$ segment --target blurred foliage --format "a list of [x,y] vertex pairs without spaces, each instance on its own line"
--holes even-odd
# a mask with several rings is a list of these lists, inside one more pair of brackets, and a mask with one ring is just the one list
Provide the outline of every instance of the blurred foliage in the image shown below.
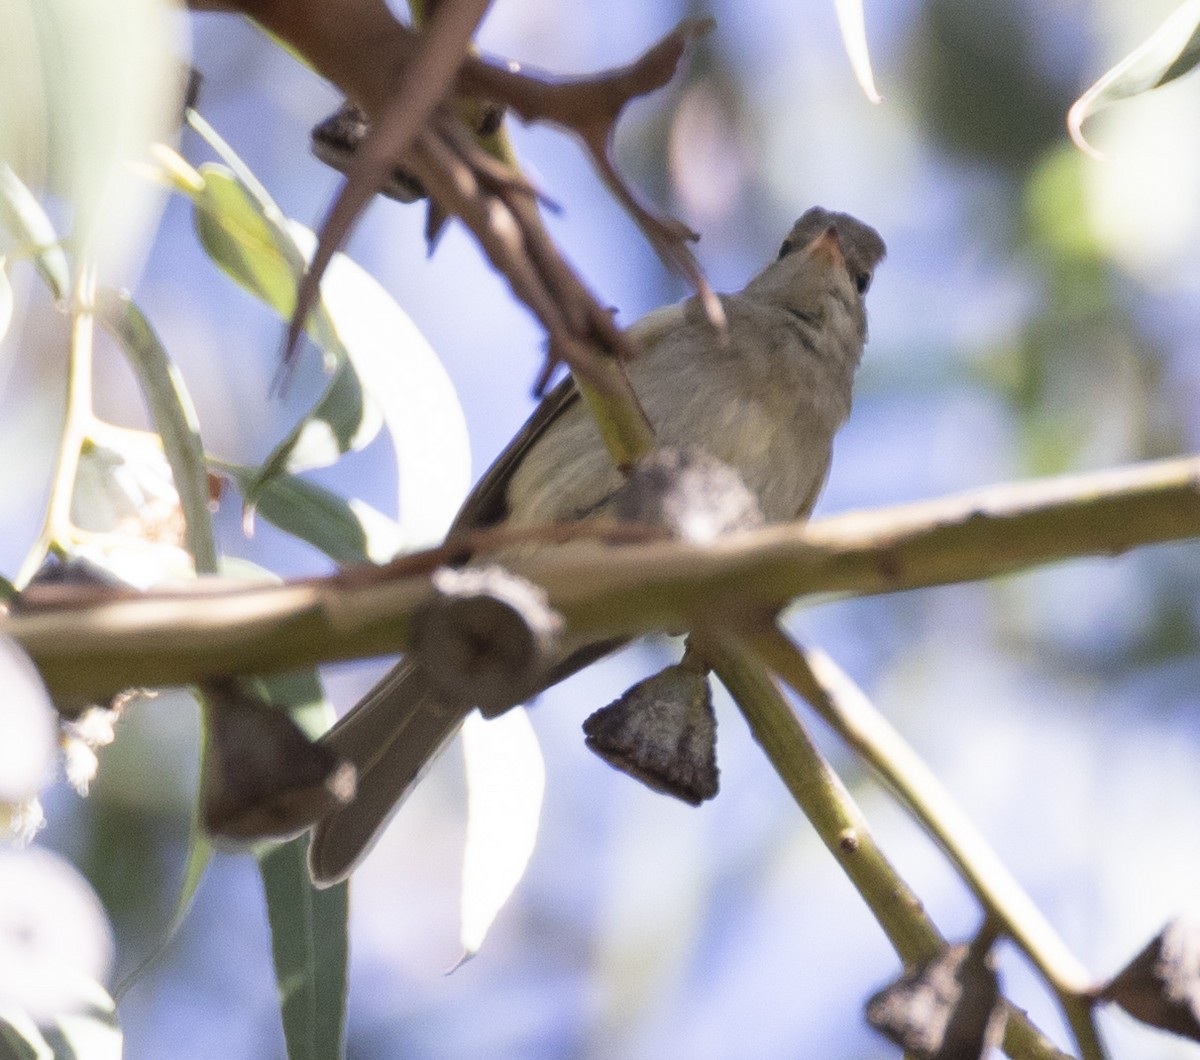
[[991,0],[966,5],[950,0],[926,0],[914,25],[913,76],[920,95],[923,122],[937,142],[962,159],[1020,181],[1046,149],[1062,140],[1063,116],[1075,95],[1068,72],[1053,67],[1041,40],[1037,21],[1031,16],[1034,5]]

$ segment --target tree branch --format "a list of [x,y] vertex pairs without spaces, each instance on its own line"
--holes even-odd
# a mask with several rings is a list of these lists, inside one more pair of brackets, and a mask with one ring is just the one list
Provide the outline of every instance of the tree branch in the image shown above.
[[[821,755],[752,645],[720,635],[701,639],[703,653],[733,697],[761,747],[820,838],[846,874],[907,967],[931,959],[946,946],[946,942],[914,894],[877,845],[860,810],[841,780]],[[1005,1053],[1014,1058],[1049,1060],[1062,1055],[1030,1021],[1024,1012],[1005,1000],[1008,1009],[1004,1040]]]
[[[898,796],[921,827],[938,844],[975,895],[989,918],[1014,940],[1059,997],[1064,1013],[1076,1036],[1083,1058],[1102,1055],[1091,1010],[1092,978],[935,775],[845,673],[827,655],[800,650],[776,625],[746,638],[761,659],[810,705]],[[803,763],[810,751],[795,735],[785,753]]]
[[[667,540],[602,548],[605,537],[629,538],[631,529],[583,525],[557,529],[566,544],[554,544],[547,529],[518,534],[504,529],[473,535],[463,543],[478,555],[530,538],[545,546],[508,563],[514,572],[541,586],[573,635],[626,636],[657,630],[758,623],[798,597],[832,593],[866,595],[984,578],[1071,557],[1118,554],[1141,545],[1200,536],[1200,456],[1137,465],[1110,471],[999,486],[943,499],[758,530],[728,537],[706,547]],[[376,568],[356,568],[324,578],[267,586],[204,579],[192,589],[140,594],[61,588],[53,598],[29,596],[18,611],[0,622],[0,631],[17,639],[36,662],[52,692],[105,696],[128,687],[182,684],[224,674],[270,673],[324,662],[396,652],[405,648],[410,615],[433,595],[428,575],[462,549],[447,546]]]
[[399,163],[427,189],[439,217],[460,216],[514,292],[542,322],[550,339],[545,381],[558,360],[566,361],[585,388],[609,452],[617,466],[625,468],[652,450],[655,435],[619,363],[633,352],[623,333],[562,257],[543,226],[533,193],[515,168],[497,175],[497,164],[473,141],[455,110],[437,104],[451,92],[508,106],[526,120],[548,120],[577,134],[611,192],[636,221],[662,258],[690,278],[714,326],[724,326],[723,310],[685,242],[694,236],[685,226],[646,210],[620,176],[609,155],[614,124],[630,100],[668,82],[690,40],[712,28],[709,20],[687,20],[629,66],[597,76],[554,81],[524,74],[467,54],[466,43],[488,0],[445,0],[425,32],[419,34],[396,20],[382,0],[346,0],[333,6],[322,0],[191,0],[193,9],[241,11],[286,43],[363,108],[374,125],[320,234],[318,249],[298,297],[286,347],[291,351],[313,300],[322,269],[367,202]]

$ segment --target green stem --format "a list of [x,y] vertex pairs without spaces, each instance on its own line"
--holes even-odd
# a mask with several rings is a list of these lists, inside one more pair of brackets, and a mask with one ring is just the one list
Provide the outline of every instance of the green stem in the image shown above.
[[72,300],[64,415],[48,503],[41,528],[18,573],[15,583],[20,589],[29,583],[50,551],[62,547],[71,535],[71,508],[82,449],[94,419],[92,403],[92,374],[95,322],[94,312],[95,276],[92,268],[85,264],[77,277]]
[[944,851],[991,918],[1000,923],[1057,994],[1084,1060],[1102,1060],[1105,1054],[1097,1033],[1089,1000],[1091,977],[930,769],[837,665],[822,653],[804,652],[774,625],[750,640],[765,662],[802,696],[893,790],[923,828]]
[[600,374],[606,376],[604,390],[576,374],[575,378],[582,397],[596,423],[611,458],[618,469],[627,470],[655,448],[655,433],[616,360],[596,358],[597,363],[593,368],[593,375]]
[[[864,816],[838,775],[821,755],[765,665],[744,643],[729,637],[709,634],[697,638],[698,646],[737,703],[758,743],[829,851],[849,877],[903,961],[909,965],[930,959],[947,944],[924,910],[922,904],[876,844]],[[1008,1010],[1004,1046],[1007,1055],[1025,1060],[1049,1060],[1063,1056],[1020,1010],[1005,1001]]]

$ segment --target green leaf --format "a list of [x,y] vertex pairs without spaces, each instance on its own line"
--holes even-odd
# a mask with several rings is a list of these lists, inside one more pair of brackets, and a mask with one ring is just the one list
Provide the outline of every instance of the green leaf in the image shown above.
[[0,1060],[55,1060],[53,1050],[32,1020],[22,1013],[4,1009],[0,1014]]
[[[385,424],[395,446],[399,481],[399,507],[407,548],[435,543],[442,537],[470,483],[470,454],[464,418],[453,388],[437,356],[408,316],[373,278],[343,254],[336,254],[321,283],[321,298],[307,319],[306,330],[334,364],[352,366],[336,374],[317,405],[265,462],[263,479],[332,463],[342,452],[364,448]],[[298,281],[317,244],[313,232],[284,216],[236,153],[194,113],[188,119],[229,166],[202,166],[202,191],[178,180],[174,183],[193,198],[201,240],[218,265],[287,321],[291,318]]]
[[[322,295],[367,398],[378,406],[395,451],[398,479],[398,509],[406,550],[430,545],[442,540],[470,484],[470,452],[465,420],[452,384],[436,355],[410,318],[369,274],[345,255],[335,254],[322,281]],[[290,229],[307,257],[316,246],[315,235],[293,222]]]
[[55,1060],[121,1060],[123,1048],[123,1036],[117,1021],[115,1004],[99,984],[94,984],[91,1002],[85,1010],[57,1016],[54,1026],[43,1030],[46,1042],[52,1047]]
[[[289,319],[294,306],[297,283],[305,268],[305,257],[290,233],[287,219],[271,200],[263,198],[239,179],[233,170],[217,163],[205,163],[198,172],[203,182],[203,190],[190,192],[194,205],[194,222],[203,247],[213,261],[235,281],[285,319]],[[306,324],[310,336],[331,359],[330,364],[344,362],[347,354],[324,306],[319,303]]]
[[198,812],[193,812],[189,832],[187,861],[180,893],[171,920],[159,941],[117,985],[113,996],[119,1000],[125,993],[165,951],[177,934],[185,919],[193,899],[213,854],[213,844],[200,823]]
[[64,299],[70,284],[68,262],[52,223],[31,191],[6,164],[0,164],[0,220],[16,243],[20,252],[32,255],[34,263],[56,299]]
[[1164,72],[1153,87],[1161,87],[1182,76],[1192,71],[1200,61],[1200,16],[1196,16],[1195,20],[1197,24],[1193,28],[1191,34],[1176,58]]
[[120,344],[136,375],[167,458],[186,522],[188,546],[199,574],[216,573],[217,561],[208,502],[207,470],[195,410],[182,377],[147,320],[127,296],[107,291],[99,300],[101,319]]
[[[401,545],[400,528],[396,523],[365,503],[354,499],[347,500],[316,484],[294,475],[284,473],[271,476],[264,481],[257,496],[256,513],[283,530],[309,543],[340,565],[368,562],[383,563],[394,557]],[[258,469],[212,461],[213,468],[233,477],[243,494],[255,487],[261,474]]]
[[1121,100],[1158,88],[1193,70],[1200,61],[1200,0],[1185,0],[1159,27],[1147,40],[1108,71],[1073,104],[1068,113],[1067,125],[1072,139],[1079,148],[1092,155],[1100,155],[1083,137],[1082,127],[1085,121],[1099,111]]
[[[348,883],[321,890],[313,885],[307,867],[308,833],[280,844],[264,844],[257,853],[264,886],[282,1020],[289,1060],[338,1060],[342,1055],[347,985],[348,941]],[[334,714],[314,670],[277,675],[253,681],[265,701],[284,709],[309,736],[317,737],[328,728]]]
[[334,710],[325,697],[322,685],[316,670],[301,670],[254,679],[265,701],[286,711],[297,725],[312,739],[319,738],[334,722]]
[[376,437],[383,422],[378,406],[367,398],[353,364],[348,360],[337,368],[318,402],[275,449],[264,464],[260,473],[263,482],[275,475],[287,474],[332,465],[345,452],[361,449]]
[[266,897],[283,1025],[289,1060],[338,1060],[343,1054],[348,948],[348,884],[344,882],[323,890],[312,885],[307,866],[308,833],[294,840],[271,847],[258,857]]
[[200,883],[213,855],[213,844],[199,822],[198,814],[193,811],[189,837],[189,847],[183,882],[175,913],[169,926],[163,944],[164,948],[174,936],[183,922]]

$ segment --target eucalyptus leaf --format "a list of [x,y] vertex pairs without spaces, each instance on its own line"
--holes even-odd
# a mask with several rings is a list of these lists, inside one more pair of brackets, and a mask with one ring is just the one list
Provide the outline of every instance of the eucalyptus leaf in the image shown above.
[[1071,137],[1078,147],[1095,157],[1100,155],[1085,139],[1082,129],[1084,122],[1098,112],[1124,99],[1158,88],[1193,70],[1200,61],[1200,0],[1185,0],[1158,28],[1148,39],[1113,67],[1088,89],[1069,109],[1067,123]]
[[[437,356],[411,319],[369,274],[344,254],[335,254],[322,281],[322,295],[366,395],[378,406],[395,451],[398,479],[398,505],[405,549],[430,546],[443,538],[470,484],[470,452],[465,420],[452,384]],[[307,256],[316,247],[315,235],[293,222],[290,228]]]
[[0,219],[17,246],[19,252],[32,255],[34,263],[56,299],[62,299],[66,296],[70,282],[68,262],[52,223],[33,194],[7,164],[0,164]]
[[[202,245],[212,260],[236,282],[282,317],[289,318],[295,302],[296,285],[305,268],[305,258],[290,235],[286,220],[275,204],[261,199],[225,165],[207,162],[197,170],[203,181],[203,188],[193,194],[195,226]],[[308,331],[320,348],[330,356],[330,363],[342,363],[346,353],[324,307],[319,305],[309,317]]]
[[[189,829],[187,858],[182,886],[170,921],[161,937],[153,947],[119,983],[114,991],[114,996],[119,1000],[123,995],[167,949],[185,920],[195,894],[213,855],[213,844],[200,822],[198,812],[193,812]],[[207,741],[208,735],[206,730],[201,737]]]
[[118,341],[135,373],[168,461],[186,523],[188,544],[198,574],[215,573],[217,561],[208,502],[207,472],[196,413],[182,376],[145,317],[127,296],[109,292],[100,297],[101,319]]
[[484,720],[478,712],[471,712],[463,726],[463,744],[467,767],[468,819],[463,871],[461,937],[465,958],[477,953],[496,915],[503,908],[524,873],[537,838],[546,774],[540,748],[526,711],[518,706],[491,720]]
[[258,856],[272,936],[272,946],[288,1060],[338,1060],[343,1055],[348,953],[348,882],[324,889],[314,887],[307,868],[308,833],[294,840],[271,847]]
[[378,405],[367,397],[353,362],[346,360],[335,370],[321,397],[305,416],[274,450],[265,462],[260,474],[263,484],[273,476],[329,466],[336,462],[344,453],[361,449],[376,437],[384,421]]
[[61,1014],[52,1027],[44,1028],[45,1039],[52,1048],[55,1060],[121,1060],[123,1052],[123,1035],[118,1023],[114,1002],[99,984],[93,984],[94,1001],[81,1011]]
[[22,1013],[0,1008],[0,1060],[55,1060],[54,1051],[32,1020]]
[[[289,1060],[340,1060],[345,1021],[348,955],[348,884],[318,890],[312,883],[307,866],[308,833],[288,842],[262,844],[257,852],[267,908],[282,1021]],[[315,671],[310,670],[251,680],[250,689],[257,698],[286,712],[310,737],[318,737],[332,722],[333,714]],[[242,571],[249,573],[251,565],[242,564]]]
[[[257,514],[288,533],[309,543],[340,565],[368,562],[383,563],[394,557],[401,546],[401,529],[395,522],[365,503],[354,499],[347,500],[320,486],[298,476],[282,473],[264,479],[257,495]],[[259,469],[215,462],[213,466],[223,473],[231,475],[243,492],[253,488],[259,479]]]
[[1155,88],[1161,87],[1182,76],[1192,71],[1200,61],[1200,17],[1196,18],[1197,25],[1193,27],[1190,37],[1184,45],[1179,54],[1154,85]]
[[[251,504],[269,478],[331,463],[344,451],[361,449],[375,437],[382,422],[395,447],[399,481],[399,507],[406,548],[432,544],[443,536],[470,482],[470,456],[464,418],[453,387],[436,355],[404,311],[372,277],[343,254],[335,255],[321,283],[321,299],[307,318],[306,331],[339,369],[314,408],[265,461],[261,482],[249,492]],[[312,231],[287,219],[233,151],[209,126],[193,117],[191,122],[221,156],[227,165],[207,164],[200,169],[203,189],[180,187],[194,199],[197,230],[207,252],[222,269],[286,320],[291,318],[297,284],[317,244]]]
[[862,0],[835,0],[835,8],[844,45],[854,73],[860,87],[870,102],[878,104],[883,101],[875,84],[866,35]]

